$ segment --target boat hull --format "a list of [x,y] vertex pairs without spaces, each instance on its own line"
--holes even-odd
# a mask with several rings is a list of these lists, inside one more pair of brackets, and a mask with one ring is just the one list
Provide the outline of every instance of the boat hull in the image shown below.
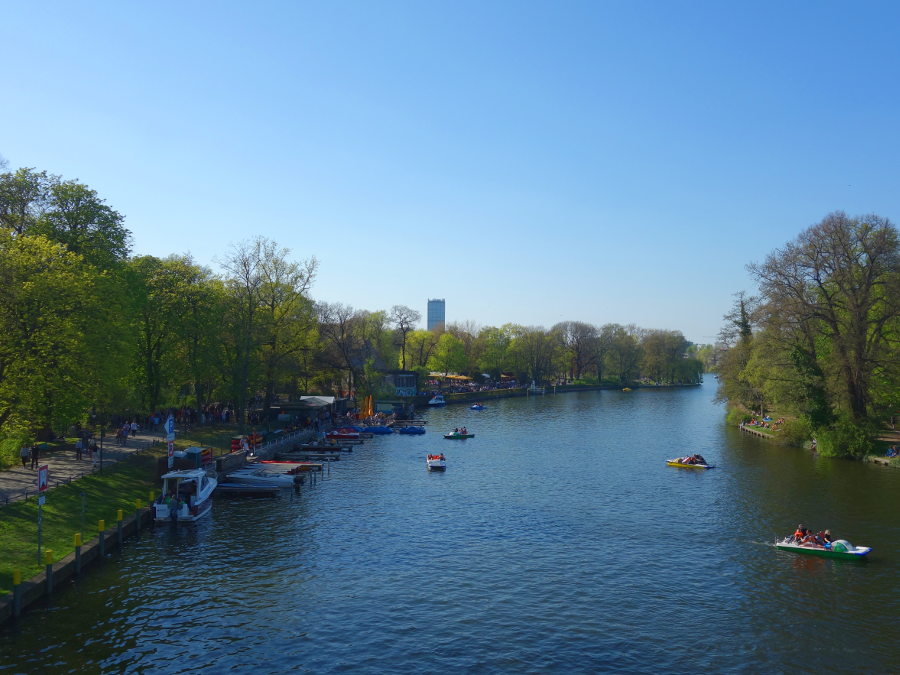
[[841,552],[825,549],[800,546],[795,544],[776,543],[775,547],[780,550],[827,558],[847,560],[865,560],[867,555],[871,552],[871,547],[855,547],[853,551]]
[[665,462],[668,466],[672,466],[681,468],[700,469],[711,469],[716,467],[712,465],[700,464],[687,464],[678,462],[670,461]]
[[444,437],[445,439],[452,440],[472,438],[476,435],[474,434],[445,434]]

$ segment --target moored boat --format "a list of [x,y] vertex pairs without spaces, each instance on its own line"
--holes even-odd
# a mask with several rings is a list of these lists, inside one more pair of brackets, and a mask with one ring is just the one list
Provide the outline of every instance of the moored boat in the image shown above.
[[484,410],[485,406],[479,403],[476,403],[471,406],[470,407],[471,410]]
[[405,427],[401,427],[396,430],[398,434],[415,435],[427,433],[424,427],[416,426],[407,426]]
[[774,544],[777,549],[814,556],[847,560],[865,560],[867,555],[872,551],[871,547],[861,546],[855,546],[845,540],[836,540],[827,547],[808,545],[802,545],[796,542],[793,537],[788,537],[783,540]]
[[428,402],[428,406],[442,406],[446,404],[446,401],[443,395],[439,394],[435,394]]
[[325,438],[329,440],[360,440],[360,433],[354,429],[350,428],[340,428],[326,433]]
[[426,458],[427,471],[445,471],[446,467],[446,461],[444,455],[442,454],[428,454]]
[[153,504],[155,521],[166,521],[191,522],[197,520],[209,512],[212,503],[211,499],[217,484],[217,479],[201,469],[188,469],[168,472],[162,476],[162,494]]

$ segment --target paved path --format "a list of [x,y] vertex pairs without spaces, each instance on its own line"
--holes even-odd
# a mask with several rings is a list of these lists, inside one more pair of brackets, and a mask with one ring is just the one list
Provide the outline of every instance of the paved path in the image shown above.
[[[89,458],[88,451],[83,452],[83,460],[77,460],[74,448],[68,448],[40,452],[39,465],[49,465],[49,484],[51,488],[59,483],[75,480],[99,469],[99,458],[95,455],[93,463]],[[0,507],[28,496],[36,495],[37,487],[37,471],[20,465],[0,472]],[[108,466],[152,445],[159,438],[158,434],[140,433],[136,436],[129,438],[126,447],[116,446],[113,439],[112,444],[104,443],[103,454],[103,466]]]

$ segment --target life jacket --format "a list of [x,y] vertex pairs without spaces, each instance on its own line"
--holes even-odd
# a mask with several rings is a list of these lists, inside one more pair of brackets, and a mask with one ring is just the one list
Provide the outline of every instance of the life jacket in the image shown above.
[[802,530],[798,529],[793,535],[793,537],[799,541],[800,540],[805,536],[805,534]]

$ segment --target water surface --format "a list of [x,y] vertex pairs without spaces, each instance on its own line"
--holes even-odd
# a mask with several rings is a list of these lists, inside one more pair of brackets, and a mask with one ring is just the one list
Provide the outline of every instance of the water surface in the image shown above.
[[[693,389],[589,392],[491,402],[483,412],[456,406],[427,411],[427,435],[377,437],[332,466],[330,477],[290,499],[216,502],[211,516],[195,526],[150,531],[85,578],[0,633],[0,672],[284,672],[587,672],[808,671],[817,669],[886,672],[896,669],[900,613],[897,577],[900,554],[900,471],[815,457],[725,428],[711,383]],[[865,563],[818,559],[774,550],[770,543],[802,522],[875,549]],[[707,472],[666,467],[664,459],[698,451],[719,467]],[[424,455],[440,450],[447,455],[447,473],[427,473]],[[444,441],[439,433],[464,423],[477,436],[464,441]]]

